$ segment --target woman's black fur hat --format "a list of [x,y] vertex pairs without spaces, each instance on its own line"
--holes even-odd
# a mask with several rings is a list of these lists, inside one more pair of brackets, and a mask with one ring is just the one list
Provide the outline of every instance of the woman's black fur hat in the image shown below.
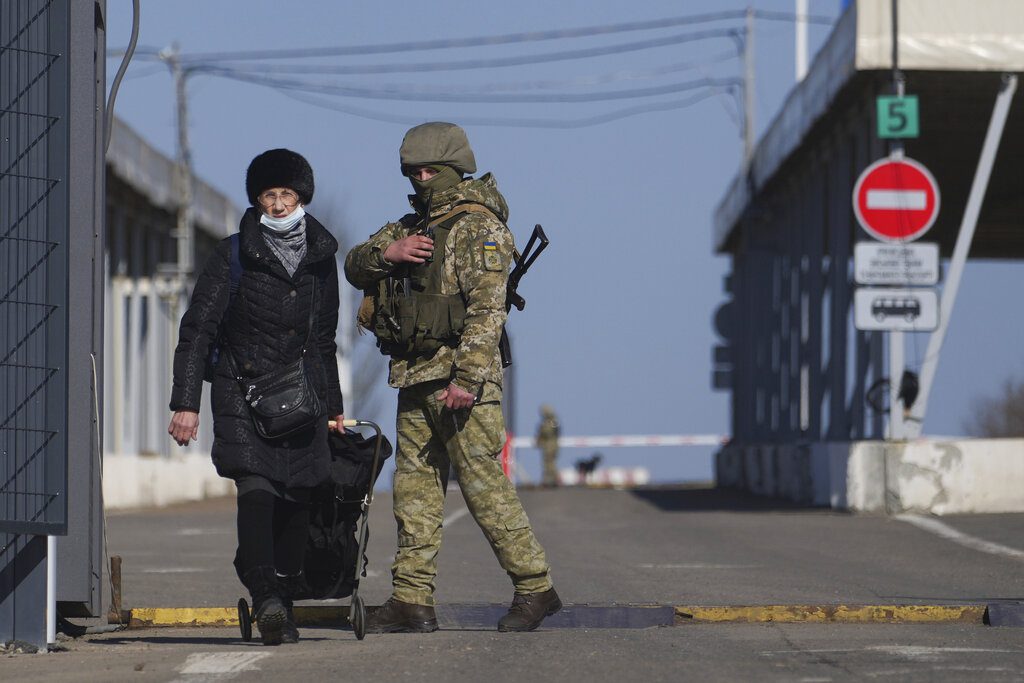
[[257,205],[259,194],[268,188],[277,187],[285,187],[294,190],[299,196],[300,202],[304,205],[311,203],[314,192],[314,180],[312,168],[305,158],[299,154],[288,149],[280,148],[266,151],[254,158],[249,165],[246,175],[246,189],[249,200],[253,206]]

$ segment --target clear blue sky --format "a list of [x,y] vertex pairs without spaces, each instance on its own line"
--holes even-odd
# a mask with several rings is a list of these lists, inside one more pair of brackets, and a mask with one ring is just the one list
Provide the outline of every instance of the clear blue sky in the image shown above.
[[[735,102],[722,95],[685,109],[648,113],[592,127],[560,130],[465,125],[482,171],[493,171],[511,207],[511,225],[521,246],[535,223],[543,223],[553,243],[521,286],[529,306],[510,321],[517,360],[517,433],[533,433],[541,403],[554,405],[568,435],[632,433],[726,433],[730,421],[727,394],[710,390],[713,310],[723,301],[721,285],[729,261],[711,252],[711,215],[740,162],[741,144]],[[179,0],[143,3],[140,45],[162,48],[177,40],[184,53],[376,44],[572,28],[743,8],[743,4],[710,0],[622,2],[567,1],[378,3]],[[334,232],[360,240],[407,210],[408,182],[399,174],[397,149],[407,125],[369,120],[300,103],[268,88],[201,75],[189,80],[190,132],[196,173],[244,206],[244,171],[254,154],[281,145],[305,154],[314,168],[318,188],[309,212],[335,216]],[[974,398],[997,390],[1007,374],[1024,375],[1024,320],[995,311],[992,296],[1021,290],[1022,269],[1014,265],[973,264],[968,268],[930,403],[926,433],[959,434]],[[551,64],[484,70],[335,77],[358,87],[461,87],[576,80],[561,91],[617,90],[699,78],[742,76],[742,62],[733,59],[653,79],[636,78],[667,65],[715,60],[734,47],[728,38]],[[175,136],[173,85],[166,69],[137,60],[121,88],[115,112],[159,148],[173,156]],[[633,102],[570,104],[460,104],[348,99],[343,104],[422,121],[506,117],[577,118],[631,106]],[[794,82],[793,27],[786,22],[757,22],[757,129],[763,131]],[[697,30],[680,27],[648,33],[481,48],[334,58],[323,63],[384,63],[452,60],[530,54],[631,41]],[[660,480],[711,478],[711,449],[655,448],[605,451],[608,464],[645,465]],[[108,46],[126,46],[130,31],[131,1],[108,0]],[[395,393],[385,389],[377,419],[393,429]],[[832,17],[839,13],[840,0],[810,0],[811,13]],[[764,10],[793,11],[793,0],[760,0],[750,4]],[[810,26],[812,55],[827,35],[829,27]],[[538,475],[536,453],[519,452],[528,472]],[[589,453],[566,450],[562,465]],[[118,60],[107,60],[111,79]],[[594,77],[614,80],[593,85]]]

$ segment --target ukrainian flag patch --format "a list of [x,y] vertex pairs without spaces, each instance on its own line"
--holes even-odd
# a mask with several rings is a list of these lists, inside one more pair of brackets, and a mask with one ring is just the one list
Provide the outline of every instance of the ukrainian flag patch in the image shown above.
[[483,244],[483,259],[485,269],[491,271],[498,271],[502,270],[502,260],[496,242],[492,241],[485,241]]

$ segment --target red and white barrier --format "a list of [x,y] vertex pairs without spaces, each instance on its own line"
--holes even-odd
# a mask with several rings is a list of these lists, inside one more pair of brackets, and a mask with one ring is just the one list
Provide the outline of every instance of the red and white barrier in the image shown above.
[[[729,442],[729,437],[715,434],[696,435],[620,435],[598,436],[571,436],[559,438],[558,442],[559,448],[595,448],[669,446],[720,446]],[[511,438],[511,444],[513,448],[536,448],[535,439],[531,436],[517,436]]]

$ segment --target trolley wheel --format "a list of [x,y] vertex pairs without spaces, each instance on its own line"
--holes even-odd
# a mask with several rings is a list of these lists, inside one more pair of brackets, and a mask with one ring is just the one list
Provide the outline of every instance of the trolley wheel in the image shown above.
[[241,636],[244,642],[249,642],[252,638],[252,618],[248,603],[245,598],[240,598],[237,605],[237,609]]
[[364,602],[360,596],[354,597],[350,606],[350,613],[349,618],[358,641],[364,639],[366,633],[365,629],[366,623],[366,612]]

